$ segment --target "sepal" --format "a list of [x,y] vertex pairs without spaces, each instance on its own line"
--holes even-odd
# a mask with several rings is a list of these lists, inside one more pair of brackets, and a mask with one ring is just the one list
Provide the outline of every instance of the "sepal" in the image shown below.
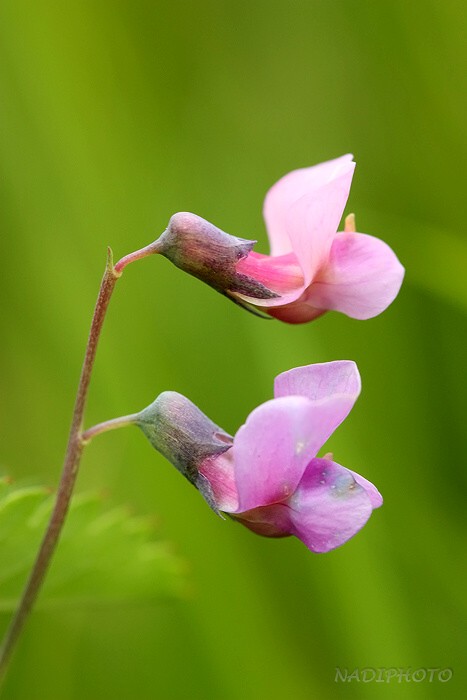
[[187,398],[177,392],[167,391],[160,394],[155,401],[137,415],[136,423],[148,439],[154,448],[170,461],[200,492],[210,507],[220,515],[210,483],[199,471],[201,464],[207,459],[224,453],[232,447],[233,439],[211,420]]
[[218,291],[230,297],[234,294],[241,294],[254,299],[269,299],[278,298],[278,294],[269,289],[253,277],[236,271],[237,263],[248,256],[257,242],[230,235],[199,216],[188,212],[179,212],[171,217],[167,229],[157,241],[159,252],[179,268],[208,284]]

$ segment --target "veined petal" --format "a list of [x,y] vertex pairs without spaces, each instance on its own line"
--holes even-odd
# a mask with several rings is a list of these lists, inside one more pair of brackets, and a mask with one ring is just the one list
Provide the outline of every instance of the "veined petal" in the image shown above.
[[[280,179],[268,192],[265,199],[263,211],[271,247],[271,255],[277,256],[296,251],[294,244],[290,237],[289,224],[289,215],[291,207],[304,196],[313,198],[320,189],[325,188],[324,193],[320,193],[319,197],[325,197],[332,192],[332,186],[334,182],[340,183],[339,190],[344,200],[342,206],[341,216],[348,194],[355,165],[352,161],[353,157],[350,153],[339,158],[310,167],[296,170],[289,173]],[[332,233],[337,230],[338,220]],[[342,185],[345,181],[346,185],[342,191]]]
[[277,375],[274,384],[274,397],[294,395],[304,396],[315,401],[339,395],[346,399],[350,404],[348,411],[352,407],[361,390],[361,379],[356,363],[352,361],[335,361],[324,363],[320,363],[294,368]]
[[404,274],[404,269],[392,249],[385,243],[379,239],[369,235],[358,233],[338,233],[334,239],[331,249],[328,263],[320,274],[318,279],[311,285],[306,293],[306,302],[313,307],[329,310],[338,310],[355,319],[367,319],[378,315],[390,305],[397,295],[401,286]]
[[342,413],[341,399],[332,397],[314,402],[300,396],[286,396],[266,402],[254,410],[234,437],[234,445],[231,451],[234,462],[235,480],[239,499],[238,512],[285,501],[294,491],[301,479],[307,465],[343,418]]
[[326,552],[343,544],[360,530],[367,521],[372,511],[372,504],[366,490],[354,478],[351,472],[335,462],[322,459],[314,459],[308,466],[293,496],[289,499],[290,517],[293,527],[293,532],[312,552]]

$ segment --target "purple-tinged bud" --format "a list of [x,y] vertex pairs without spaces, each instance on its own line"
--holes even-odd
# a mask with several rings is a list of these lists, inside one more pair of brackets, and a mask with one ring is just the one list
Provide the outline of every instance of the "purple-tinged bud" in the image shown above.
[[218,291],[239,303],[238,299],[233,295],[240,294],[253,299],[277,299],[278,294],[269,289],[255,278],[237,271],[236,267],[239,261],[247,257],[257,242],[240,238],[226,233],[197,215],[187,212],[179,212],[171,217],[167,228],[157,242],[158,251],[178,267],[208,284]]
[[210,482],[199,472],[199,468],[205,460],[224,453],[231,448],[234,439],[211,421],[206,415],[184,396],[176,392],[166,391],[159,395],[154,402],[138,414],[136,422],[155,449],[176,467],[200,492],[210,507],[220,515]]

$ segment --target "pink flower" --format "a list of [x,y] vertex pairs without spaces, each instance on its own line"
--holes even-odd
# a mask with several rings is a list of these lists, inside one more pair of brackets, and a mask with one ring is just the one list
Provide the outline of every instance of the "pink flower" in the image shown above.
[[279,375],[275,381],[275,398],[261,405],[253,411],[233,439],[216,426],[183,396],[167,391],[139,415],[138,424],[156,448],[164,454],[201,492],[215,510],[227,513],[256,533],[270,537],[297,536],[313,552],[325,552],[340,546],[360,530],[370,517],[372,510],[382,504],[381,496],[373,484],[357,474],[333,461],[332,456],[317,457],[318,451],[348,414],[360,392],[360,378],[355,362],[339,361],[296,368]]
[[267,193],[264,205],[264,215],[271,246],[271,255],[264,255],[251,251],[255,242],[230,236],[200,217],[184,212],[173,216],[166,231],[159,240],[160,252],[181,268],[196,276],[247,308],[260,310],[288,323],[300,323],[314,319],[328,310],[336,310],[356,319],[368,319],[384,311],[398,294],[404,274],[404,269],[389,246],[377,238],[355,231],[355,221],[352,215],[346,218],[345,232],[337,232],[348,197],[355,165],[350,154],[309,168],[294,171],[281,178]]

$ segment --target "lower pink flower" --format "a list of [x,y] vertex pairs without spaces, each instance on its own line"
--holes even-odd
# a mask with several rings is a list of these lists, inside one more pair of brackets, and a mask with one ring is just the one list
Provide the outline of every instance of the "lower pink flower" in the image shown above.
[[185,398],[178,394],[166,392],[140,414],[139,424],[156,448],[170,460],[196,485],[213,508],[227,513],[256,533],[270,537],[297,536],[312,552],[326,552],[343,544],[364,526],[374,509],[382,505],[382,498],[375,486],[361,476],[333,461],[331,456],[317,457],[317,453],[337,427],[347,416],[360,392],[360,377],[355,362],[338,361],[293,369],[278,376],[275,381],[275,398],[257,407],[232,440]]

